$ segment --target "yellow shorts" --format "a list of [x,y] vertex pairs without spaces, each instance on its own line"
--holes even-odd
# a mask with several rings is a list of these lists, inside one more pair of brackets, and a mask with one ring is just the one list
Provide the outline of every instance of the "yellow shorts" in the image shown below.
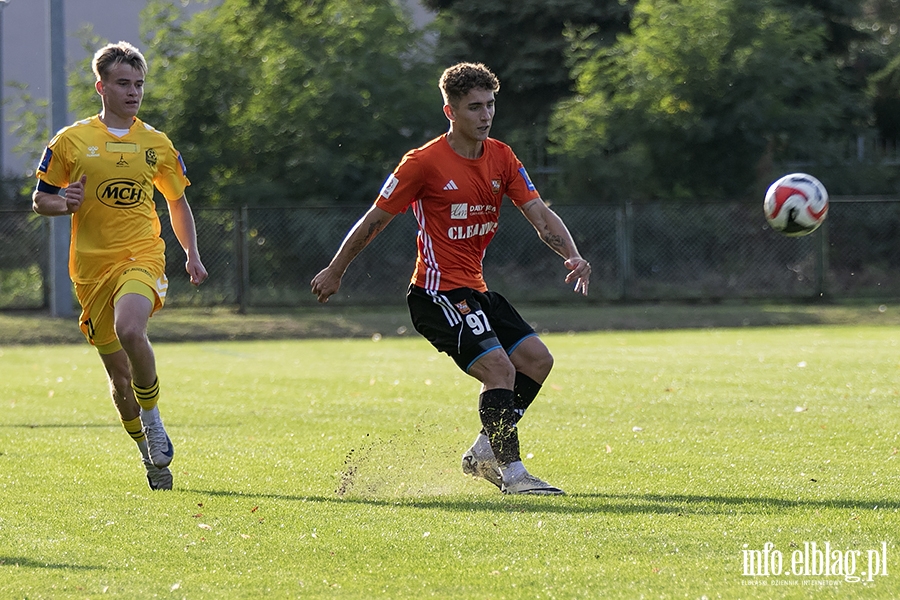
[[101,354],[111,354],[122,348],[115,332],[114,306],[123,295],[133,293],[141,295],[149,299],[152,305],[151,315],[163,307],[168,285],[164,270],[164,264],[153,260],[143,263],[139,260],[123,262],[111,270],[105,279],[87,284],[75,284],[75,292],[82,309],[80,317],[80,327],[88,342],[95,346]]

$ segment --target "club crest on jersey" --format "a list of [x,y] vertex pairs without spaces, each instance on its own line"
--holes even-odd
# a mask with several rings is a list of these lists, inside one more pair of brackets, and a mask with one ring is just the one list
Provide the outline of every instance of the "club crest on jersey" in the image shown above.
[[454,303],[459,313],[463,315],[469,314],[471,311],[470,307],[468,307],[466,299],[461,301],[462,302]]
[[151,168],[155,168],[158,160],[157,154],[155,150],[150,148],[145,151],[145,161]]
[[498,194],[500,193],[501,185],[501,180],[499,179],[493,179],[491,180],[492,192],[494,194]]
[[450,218],[459,220],[460,219],[466,219],[468,216],[468,203],[459,203],[457,204],[451,204],[450,209]]

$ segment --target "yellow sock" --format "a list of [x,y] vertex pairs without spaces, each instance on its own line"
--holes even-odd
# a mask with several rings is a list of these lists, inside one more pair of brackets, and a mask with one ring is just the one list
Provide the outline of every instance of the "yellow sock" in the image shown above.
[[126,420],[122,419],[122,423],[126,431],[132,438],[135,442],[139,443],[146,439],[140,417],[137,417],[131,420]]
[[158,377],[151,386],[145,388],[139,386],[132,382],[132,387],[134,391],[136,399],[142,408],[146,411],[151,410],[156,407],[160,393]]

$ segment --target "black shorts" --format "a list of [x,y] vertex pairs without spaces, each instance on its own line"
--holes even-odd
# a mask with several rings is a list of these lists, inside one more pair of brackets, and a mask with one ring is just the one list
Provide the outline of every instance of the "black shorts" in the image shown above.
[[489,291],[483,293],[469,288],[460,288],[439,292],[429,292],[419,286],[411,285],[408,292],[407,300],[412,322],[416,330],[438,350],[449,355],[463,371],[467,372],[474,362],[488,352],[502,347],[509,356],[525,338],[536,335],[534,330],[502,295]]

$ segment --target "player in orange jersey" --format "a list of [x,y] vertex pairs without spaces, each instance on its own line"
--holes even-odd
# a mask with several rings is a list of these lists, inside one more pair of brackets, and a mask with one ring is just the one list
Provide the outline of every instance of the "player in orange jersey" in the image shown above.
[[139,447],[151,489],[172,489],[172,476],[168,467],[175,452],[158,413],[159,385],[154,354],[146,332],[149,317],[163,306],[168,285],[165,273],[165,243],[160,237],[160,224],[153,199],[154,187],[164,195],[174,231],[186,254],[186,268],[193,284],[199,285],[208,275],[198,253],[195,223],[183,190],[189,185],[183,160],[165,135],[136,118],[142,99],[147,64],[139,51],[125,41],[103,47],[95,54],[92,65],[102,105],[101,113],[62,129],[47,146],[37,170],[38,183],[32,201],[36,213],[47,216],[72,215],[69,270],[82,311],[79,321],[84,335],[98,350],[109,377],[111,394],[123,425]]
[[407,298],[413,326],[439,350],[450,355],[461,369],[481,382],[479,413],[483,428],[472,447],[463,456],[463,472],[488,480],[507,494],[563,494],[561,490],[528,473],[521,462],[516,424],[537,395],[554,362],[547,347],[504,297],[487,289],[482,272],[482,258],[497,229],[500,204],[506,195],[533,225],[544,242],[565,260],[566,280],[579,293],[587,295],[591,266],[580,254],[565,224],[542,200],[519,160],[508,146],[489,137],[499,83],[495,75],[483,64],[460,63],[445,70],[440,80],[449,132],[406,154],[385,183],[375,203],[351,229],[328,266],[311,280],[311,289],[321,303],[337,292],[348,265],[396,215],[411,207],[418,224],[418,256]]

